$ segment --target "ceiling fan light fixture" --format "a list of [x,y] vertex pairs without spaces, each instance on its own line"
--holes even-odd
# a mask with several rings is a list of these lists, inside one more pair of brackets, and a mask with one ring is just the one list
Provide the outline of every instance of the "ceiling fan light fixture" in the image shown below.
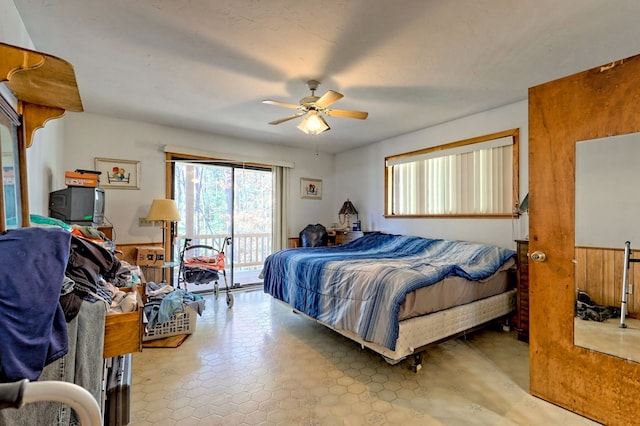
[[303,119],[297,127],[306,134],[311,135],[316,135],[331,129],[322,115],[364,120],[368,117],[368,112],[336,109],[327,109],[332,105],[343,97],[344,95],[333,90],[329,90],[318,98],[315,94],[316,89],[320,83],[316,80],[308,80],[307,85],[311,91],[311,95],[303,98],[296,104],[267,99],[262,101],[263,103],[298,110],[296,113],[280,119],[269,122],[270,125],[275,125],[283,123],[304,115]]
[[300,130],[309,135],[316,135],[321,133],[330,129],[330,128],[324,119],[316,111],[312,110],[307,115],[299,125],[297,126]]

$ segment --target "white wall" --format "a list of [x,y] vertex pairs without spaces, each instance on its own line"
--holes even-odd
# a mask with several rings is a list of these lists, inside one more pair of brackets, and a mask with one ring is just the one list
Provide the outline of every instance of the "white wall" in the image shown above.
[[45,127],[36,131],[33,140],[32,146],[27,149],[27,161],[29,200],[30,213],[44,216],[48,216],[48,193],[53,190],[64,186],[64,176],[59,172],[63,167],[63,140],[64,124],[63,119],[55,119],[46,123]]
[[388,156],[425,148],[514,128],[520,128],[520,194],[524,197],[528,190],[528,105],[525,99],[519,102],[376,143],[367,147],[342,153],[336,156],[335,173],[336,190],[335,197],[336,206],[348,197],[358,210],[364,231],[371,230],[439,238],[460,239],[489,243],[511,248],[515,246],[513,239],[525,237],[526,230],[518,221],[507,219],[384,219],[384,158]]
[[[106,189],[106,217],[114,226],[117,243],[148,243],[161,241],[161,234],[158,228],[138,227],[138,218],[145,217],[154,198],[165,198],[165,155],[162,148],[167,145],[198,149],[204,151],[245,155],[251,158],[261,158],[293,162],[295,166],[291,172],[289,222],[289,236],[295,236],[307,223],[320,223],[327,224],[332,221],[334,206],[331,198],[325,196],[322,200],[300,200],[300,177],[322,178],[325,194],[333,194],[333,170],[334,156],[309,150],[302,150],[284,146],[263,144],[216,135],[196,132],[86,113],[68,113],[64,119],[64,168],[58,171],[58,176],[63,176],[63,170],[94,169],[94,157],[135,160],[141,162],[139,190]],[[56,190],[65,187],[61,181]]]
[[0,41],[3,43],[22,47],[34,50],[33,42],[27,32],[21,17],[18,12],[13,1],[11,0],[0,0]]
[[640,245],[640,230],[637,224],[640,213],[640,200],[637,195],[640,178],[640,170],[637,166],[637,162],[640,157],[640,132],[584,141],[576,143],[576,180],[575,237],[577,246],[623,248],[626,241],[630,241],[633,247]]

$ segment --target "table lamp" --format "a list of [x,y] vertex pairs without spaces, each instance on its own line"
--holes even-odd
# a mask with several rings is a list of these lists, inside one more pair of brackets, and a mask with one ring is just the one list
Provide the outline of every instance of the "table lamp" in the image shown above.
[[357,219],[353,227],[353,231],[360,231],[360,222],[358,218],[358,212],[352,203],[348,198],[343,204],[339,212],[339,220],[341,225],[347,224],[347,228],[351,228],[350,221],[350,216],[355,215]]

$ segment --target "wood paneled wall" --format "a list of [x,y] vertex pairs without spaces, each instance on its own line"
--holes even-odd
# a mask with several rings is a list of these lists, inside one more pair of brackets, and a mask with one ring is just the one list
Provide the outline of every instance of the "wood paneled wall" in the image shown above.
[[[622,295],[622,285],[624,266],[624,249],[577,247],[575,251],[575,280],[576,288],[585,291],[599,305],[615,306],[620,307]],[[628,306],[629,317],[639,318],[640,304],[640,287],[634,289],[628,300]],[[640,283],[640,265],[631,262],[629,270],[629,284]],[[635,257],[632,249],[632,258]]]

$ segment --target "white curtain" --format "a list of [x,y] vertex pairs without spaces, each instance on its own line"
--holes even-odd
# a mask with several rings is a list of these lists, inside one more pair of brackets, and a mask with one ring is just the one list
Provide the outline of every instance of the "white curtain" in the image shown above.
[[453,215],[476,214],[511,214],[513,173],[512,156],[513,148],[511,144],[506,146],[493,147],[432,158],[421,158],[415,161],[393,164],[393,213],[400,215]]
[[273,191],[274,207],[273,222],[273,250],[274,252],[288,247],[288,214],[290,187],[290,168],[276,165],[273,169],[274,180]]

